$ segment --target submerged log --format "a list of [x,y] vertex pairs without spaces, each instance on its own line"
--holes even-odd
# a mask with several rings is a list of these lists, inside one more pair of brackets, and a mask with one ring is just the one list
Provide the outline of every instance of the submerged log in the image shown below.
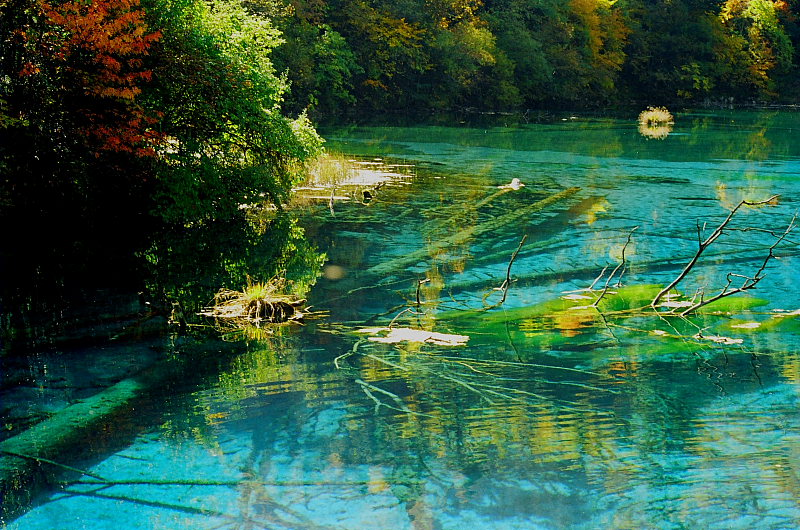
[[[515,279],[519,285],[540,285],[550,282],[556,283],[569,282],[590,282],[603,267],[599,264],[593,264],[583,267],[577,267],[569,269],[561,269],[515,274]],[[745,248],[741,249],[727,249],[717,252],[708,252],[706,257],[716,257],[717,261],[698,264],[697,268],[701,269],[726,265],[755,263],[763,257],[763,251]],[[686,262],[686,257],[674,257],[654,260],[638,261],[633,266],[639,271],[655,272],[672,271],[684,266]],[[447,283],[448,292],[455,293],[470,291],[482,291],[493,288],[497,282],[495,278],[490,279],[479,279],[453,280]],[[793,250],[785,250],[781,256],[799,256],[800,252]]]
[[[93,454],[95,449],[90,441],[100,433],[118,428],[118,419],[132,409],[133,403],[150,384],[149,378],[136,377],[124,380],[90,398],[77,402],[44,421],[18,435],[0,443],[0,497],[2,501],[0,511],[0,528],[4,526],[28,507],[39,490],[66,470],[74,469],[53,462],[74,460],[76,448],[83,447],[78,458],[82,459]],[[160,382],[165,374],[151,372],[150,376]]]
[[[42,491],[60,482],[65,474],[73,476],[79,474],[97,479],[106,478],[79,469],[88,463],[113,453],[129,444],[137,434],[159,420],[159,410],[154,410],[152,400],[167,388],[175,389],[192,384],[219,370],[219,344],[214,342],[187,346],[180,355],[166,358],[90,397],[82,399],[17,435],[0,442],[0,529],[4,527],[28,509]],[[150,410],[153,415],[143,414],[142,410]]]
[[540,211],[577,193],[581,189],[577,187],[572,187],[529,205],[481,224],[464,229],[447,238],[431,243],[424,248],[367,269],[366,273],[370,275],[385,276],[405,267],[416,263],[429,257],[432,252],[463,244],[470,240],[507,225],[524,220],[527,216]]

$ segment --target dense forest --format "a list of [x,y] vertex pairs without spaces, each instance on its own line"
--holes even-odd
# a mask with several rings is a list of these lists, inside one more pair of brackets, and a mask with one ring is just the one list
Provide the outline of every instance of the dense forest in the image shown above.
[[321,152],[322,141],[310,122],[352,110],[368,115],[399,110],[412,113],[454,109],[511,110],[659,105],[795,103],[799,81],[800,1],[744,0],[567,0],[242,0],[3,0],[0,4],[0,210],[20,226],[45,225],[49,233],[59,230],[97,234],[97,239],[131,245],[125,236],[154,223],[189,225],[235,212],[240,204],[264,199],[279,207],[303,174],[305,164]]
[[798,51],[800,2],[761,0],[484,0],[372,0],[296,0],[273,17],[286,41],[276,49],[275,63],[291,83],[290,109],[312,107],[324,115],[350,105],[375,108],[448,109],[463,107],[485,110],[531,108],[579,108],[637,104],[739,103],[794,100],[798,91]]
[[[302,176],[305,162],[319,153],[322,142],[304,114],[288,119],[280,107],[287,84],[270,62],[270,52],[281,42],[275,24],[235,2],[206,3],[194,0],[80,0],[56,3],[33,0],[12,0],[1,5],[0,56],[0,125],[0,218],[21,247],[48,246],[50,241],[72,242],[77,248],[84,244],[87,263],[100,254],[109,270],[107,256],[132,253],[148,233],[165,226],[186,226],[235,214],[240,204],[264,200],[280,206]],[[84,248],[67,249],[80,255]]]

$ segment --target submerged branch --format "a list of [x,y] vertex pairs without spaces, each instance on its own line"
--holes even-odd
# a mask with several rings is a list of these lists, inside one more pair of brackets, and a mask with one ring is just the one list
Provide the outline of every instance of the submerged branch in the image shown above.
[[[375,402],[375,412],[377,413],[381,406],[400,412],[421,416],[431,416],[429,415],[411,410],[403,401],[400,397],[393,393],[375,386],[358,378],[355,382],[360,385],[367,396]],[[375,396],[373,392],[379,393],[389,397],[398,405],[396,407],[388,404],[382,401]]]
[[28,455],[16,452],[4,450],[0,450],[0,453],[18,458],[30,460],[40,463],[44,463],[64,470],[73,472],[99,480],[106,481],[102,476],[77,468],[57,462],[56,461],[41,457]]
[[362,338],[357,341],[353,346],[351,350],[339,356],[334,359],[334,365],[337,369],[341,369],[339,363],[340,361],[357,353],[358,349],[361,344],[368,339]]
[[433,242],[427,247],[392,260],[376,265],[365,272],[370,275],[384,276],[395,273],[400,268],[413,264],[430,257],[431,252],[463,244],[484,234],[502,227],[520,222],[530,215],[568,198],[580,191],[579,187],[573,187],[554,194],[528,206],[490,220],[484,223],[466,228],[447,238]]
[[[578,268],[566,269],[555,269],[530,273],[516,274],[515,278],[518,284],[539,284],[554,280],[580,282],[589,281],[595,278],[602,279],[604,274],[598,277],[597,270],[602,266],[598,264]],[[705,257],[715,257],[720,260],[713,265],[726,264],[731,265],[751,262],[760,260],[763,255],[759,252],[766,251],[768,247],[761,248],[748,248],[720,251],[710,250],[706,252]],[[670,271],[682,268],[685,264],[684,260],[676,258],[661,259],[656,260],[638,261],[637,268],[651,272]],[[448,283],[449,290],[453,293],[491,289],[494,283],[492,279],[453,281]],[[800,254],[800,250],[794,249],[786,249],[783,253],[795,256]],[[697,263],[695,268],[704,267],[704,263]]]

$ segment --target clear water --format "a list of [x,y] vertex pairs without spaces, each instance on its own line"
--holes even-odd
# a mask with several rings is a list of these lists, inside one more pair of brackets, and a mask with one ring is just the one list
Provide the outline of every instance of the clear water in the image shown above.
[[[300,214],[308,236],[329,257],[308,302],[327,314],[302,326],[284,327],[267,340],[246,342],[174,340],[165,346],[172,353],[212,357],[214,366],[183,382],[174,381],[138,400],[127,437],[112,442],[102,458],[80,464],[94,476],[71,476],[6,527],[10,529],[212,528],[337,529],[792,529],[800,527],[800,328],[797,317],[775,317],[800,309],[800,232],[791,234],[775,252],[758,287],[736,298],[762,301],[687,320],[642,314],[599,318],[580,310],[526,311],[588,287],[606,266],[615,268],[628,235],[637,227],[625,251],[628,266],[619,288],[669,282],[697,249],[697,226],[707,235],[740,200],[781,195],[776,205],[742,210],[732,226],[783,231],[800,205],[800,115],[776,112],[681,114],[666,140],[642,138],[634,121],[568,118],[544,124],[443,127],[354,127],[323,130],[331,149],[402,166],[375,166],[377,172],[403,173],[374,190],[372,201],[306,201]],[[727,273],[753,274],[763,262],[774,236],[753,230],[724,233],[681,287],[685,293],[724,286]],[[388,325],[470,337],[466,345],[372,341],[359,329]],[[581,189],[572,197],[497,228],[441,245],[435,243],[523,208],[573,185]],[[512,264],[505,303],[495,308],[511,257],[524,235],[528,236]],[[519,177],[526,187],[495,196],[499,186]]]

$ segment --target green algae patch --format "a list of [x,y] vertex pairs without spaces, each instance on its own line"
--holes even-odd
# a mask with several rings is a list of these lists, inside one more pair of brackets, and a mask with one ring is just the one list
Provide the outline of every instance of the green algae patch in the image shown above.
[[632,285],[607,291],[595,308],[594,304],[600,297],[600,291],[579,290],[565,293],[560,297],[529,306],[508,309],[500,308],[489,310],[452,311],[439,314],[438,320],[461,324],[471,322],[479,323],[482,329],[488,326],[521,320],[548,316],[555,317],[565,313],[593,319],[599,318],[597,313],[628,311],[645,308],[660,289],[658,285]]
[[800,311],[796,311],[790,314],[780,315],[774,315],[772,319],[769,322],[774,325],[774,329],[781,332],[800,333]]
[[601,300],[598,305],[598,309],[604,312],[611,311],[628,311],[648,307],[653,299],[660,292],[661,287],[657,285],[647,284],[641,285],[632,285],[608,290],[606,294]]
[[732,296],[720,299],[698,309],[697,313],[707,314],[711,313],[718,314],[734,314],[768,305],[769,301],[764,299],[746,296]]
[[[522,348],[538,351],[591,352],[595,356],[619,355],[656,357],[692,353],[713,346],[729,346],[741,344],[740,334],[757,328],[746,316],[749,310],[767,305],[767,300],[747,296],[723,298],[685,317],[679,315],[680,311],[692,304],[677,292],[670,292],[661,306],[655,310],[649,305],[662,288],[658,285],[644,284],[597,290],[587,289],[565,292],[559,297],[528,306],[508,309],[502,308],[441,313],[437,320],[453,332],[469,334],[475,344],[496,344],[500,342],[511,342]],[[786,317],[768,320],[769,327],[798,326],[800,319],[787,313]],[[739,317],[731,320],[732,314]]]
[[772,332],[800,333],[800,313],[796,311],[786,313],[774,313],[770,317],[760,320],[736,319],[732,319],[726,322],[721,328],[726,331],[735,333],[752,334]]

